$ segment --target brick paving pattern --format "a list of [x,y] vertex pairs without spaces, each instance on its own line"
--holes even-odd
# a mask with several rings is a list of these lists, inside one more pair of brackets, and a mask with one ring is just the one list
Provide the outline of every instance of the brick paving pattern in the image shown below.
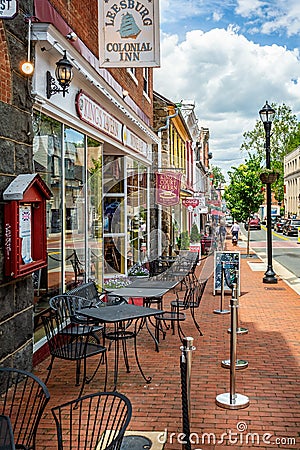
[[[230,370],[221,367],[221,361],[230,357],[230,336],[227,330],[230,325],[230,315],[213,314],[213,309],[219,309],[220,294],[213,296],[213,256],[198,268],[200,278],[210,275],[200,307],[196,312],[204,337],[198,334],[188,313],[183,326],[186,336],[193,336],[196,349],[192,354],[191,415],[192,449],[223,449],[231,447],[237,450],[252,448],[267,449],[273,448],[300,449],[300,389],[299,376],[300,372],[299,337],[300,308],[299,295],[282,280],[275,285],[262,284],[263,272],[252,271],[248,263],[252,259],[244,255],[241,259],[241,294],[239,300],[239,325],[248,328],[249,333],[237,337],[237,357],[249,361],[248,368],[236,372],[236,392],[249,397],[250,405],[245,409],[231,410],[218,407],[215,402],[216,395],[230,391]],[[129,341],[129,353],[132,372],[126,373],[122,359],[120,364],[118,390],[130,398],[133,406],[133,414],[129,430],[167,432],[166,450],[182,449],[182,444],[178,435],[182,430],[180,359],[181,354],[179,337],[168,331],[166,339],[161,341],[159,353],[155,352],[154,343],[144,329],[139,336],[139,356],[145,374],[153,376],[152,383],[147,385],[143,380],[135,363],[132,345]],[[75,367],[73,363],[56,360],[48,384],[51,397],[39,429],[37,450],[57,449],[55,428],[50,407],[75,398],[80,390],[75,385]],[[91,384],[85,386],[84,394],[102,390],[103,375],[101,369]],[[46,379],[48,359],[35,368],[35,373],[42,379]],[[164,306],[175,295],[171,292],[164,298]],[[109,352],[109,366],[113,368],[113,353]],[[230,294],[225,295],[225,307],[229,304]],[[238,246],[235,250],[245,253],[245,249]],[[227,239],[227,249],[232,250],[230,243]],[[88,368],[97,362],[88,361]],[[112,386],[112,375],[109,381]]]

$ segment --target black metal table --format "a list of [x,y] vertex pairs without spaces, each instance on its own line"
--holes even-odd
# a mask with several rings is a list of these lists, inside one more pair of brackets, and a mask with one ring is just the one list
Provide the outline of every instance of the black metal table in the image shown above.
[[0,415],[0,450],[15,450],[15,447],[13,433],[11,422],[9,417],[5,415]]
[[[161,311],[163,308],[163,296],[170,290],[170,286],[168,283],[167,287],[158,287],[156,288],[151,286],[147,287],[141,286],[140,287],[129,285],[125,287],[109,292],[109,295],[120,296],[128,301],[132,299],[134,304],[134,299],[141,298],[143,299],[143,306],[151,307],[154,302]],[[143,322],[147,329],[155,344],[156,351],[159,352],[159,344],[157,336],[156,324],[152,323],[151,318],[145,318]],[[155,333],[152,332],[152,326],[155,330]],[[143,280],[139,280],[145,283],[148,281]],[[175,283],[174,280],[172,283]],[[151,328],[149,325],[150,322]],[[173,284],[171,285],[173,288]]]
[[[132,338],[134,341],[134,349],[136,362],[142,376],[147,383],[151,383],[152,377],[147,377],[145,376],[139,361],[137,349],[137,336],[142,327],[146,319],[162,313],[164,311],[154,308],[150,308],[129,304],[120,304],[122,305],[106,306],[98,308],[85,308],[80,311],[81,314],[87,317],[105,324],[114,324],[114,335],[117,337],[113,340],[115,344],[114,371],[114,389],[116,389],[118,376],[119,354],[119,341],[122,340],[123,350],[124,352],[124,341],[126,345],[126,338]],[[132,321],[134,329],[131,332],[124,328],[124,334],[119,336],[120,324],[127,321]],[[130,372],[128,361],[126,363],[127,351],[126,352],[125,361],[127,372]]]
[[141,298],[162,297],[169,291],[169,288],[165,288],[143,287],[145,286],[140,287],[136,287],[129,285],[126,287],[121,288],[111,291],[109,291],[109,295],[118,296],[124,297],[126,299],[133,298]]
[[169,290],[174,289],[180,281],[179,279],[167,281],[161,280],[153,280],[153,281],[150,279],[146,280],[140,279],[138,279],[133,281],[129,286],[128,284],[128,288],[136,288],[157,289],[165,289]]

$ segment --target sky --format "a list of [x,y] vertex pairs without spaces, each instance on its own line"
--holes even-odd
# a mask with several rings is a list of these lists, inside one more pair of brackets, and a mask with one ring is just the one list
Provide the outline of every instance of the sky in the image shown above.
[[213,157],[210,161],[212,165],[220,167],[225,177],[232,166],[236,167],[243,162],[245,155],[240,152],[244,132],[253,130],[259,117],[258,111],[264,106],[265,102],[288,105],[300,122],[300,0],[160,0],[161,58],[161,67],[154,69],[154,89],[173,102],[188,100],[195,103],[195,113],[200,127],[208,127],[210,131],[210,147]]

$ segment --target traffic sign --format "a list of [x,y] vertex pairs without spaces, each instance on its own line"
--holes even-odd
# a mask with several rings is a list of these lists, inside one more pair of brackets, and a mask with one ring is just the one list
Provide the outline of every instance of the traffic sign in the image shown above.
[[0,19],[11,19],[15,17],[18,11],[18,0],[2,0],[0,3]]

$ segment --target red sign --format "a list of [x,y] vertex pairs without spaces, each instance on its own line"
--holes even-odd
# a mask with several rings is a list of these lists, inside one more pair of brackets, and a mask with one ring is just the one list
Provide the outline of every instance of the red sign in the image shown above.
[[156,173],[156,203],[165,206],[171,206],[175,205],[179,203],[180,195],[181,178],[182,174],[180,173],[166,172],[161,173]]
[[191,244],[189,248],[189,251],[192,252],[196,252],[200,253],[201,249],[201,245],[200,244],[194,245],[196,244]]
[[196,208],[199,204],[199,199],[189,198],[185,198],[182,200],[182,204],[187,208],[191,206],[192,208]]

